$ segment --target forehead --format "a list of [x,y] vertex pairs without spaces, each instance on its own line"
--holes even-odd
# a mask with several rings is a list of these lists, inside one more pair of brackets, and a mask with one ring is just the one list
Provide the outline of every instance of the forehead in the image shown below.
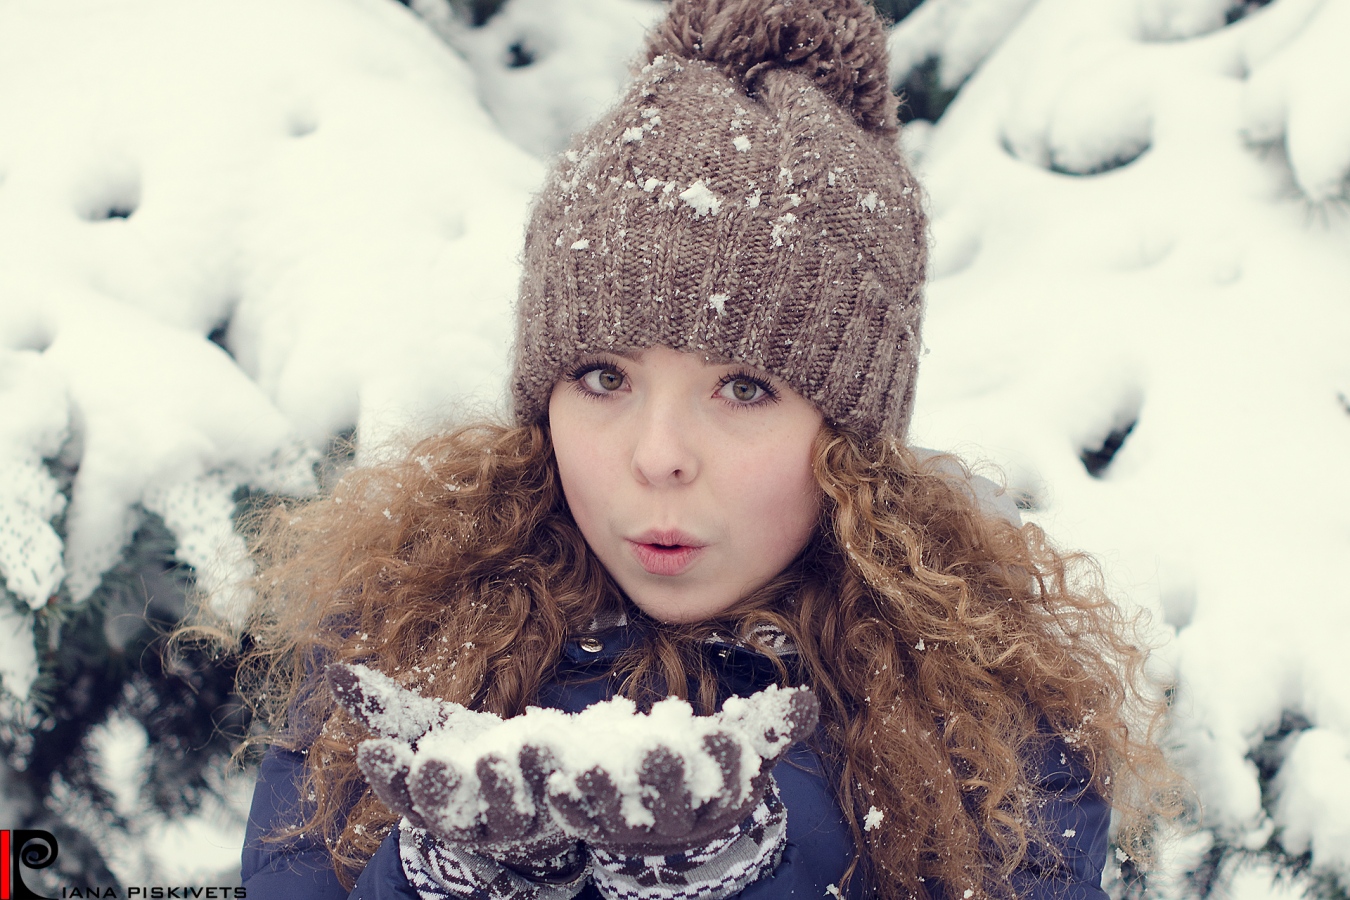
[[[758,367],[729,357],[711,353],[675,350],[660,345],[659,350],[678,353],[683,356],[699,359],[703,365],[710,367],[719,367],[733,365],[740,365],[758,369]],[[607,349],[601,353],[611,355],[640,364],[644,362],[649,354],[656,348],[646,348],[616,349]]]

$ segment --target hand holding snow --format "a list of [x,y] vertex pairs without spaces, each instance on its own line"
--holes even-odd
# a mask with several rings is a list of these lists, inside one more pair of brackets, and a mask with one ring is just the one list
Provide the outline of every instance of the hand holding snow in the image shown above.
[[425,698],[400,686],[392,679],[382,673],[360,665],[333,665],[324,672],[330,690],[343,708],[373,733],[412,745],[434,728],[452,723],[461,733],[482,731],[501,721],[496,715],[468,710],[461,706],[432,698]]
[[736,825],[764,796],[773,764],[816,726],[819,705],[810,690],[770,688],[750,697],[729,699],[717,716],[696,716],[686,701],[668,698],[641,715],[627,698],[616,698],[574,714],[536,707],[508,720],[419,696],[378,673],[356,665],[330,667],[328,678],[339,704],[378,735],[358,748],[358,763],[377,795],[390,809],[448,842],[498,848],[557,834],[612,850],[654,853],[696,847]]
[[648,715],[636,715],[632,702],[620,697],[566,718],[569,733],[560,731],[560,767],[548,779],[548,803],[565,832],[593,846],[624,855],[655,855],[700,847],[734,828],[762,800],[769,787],[771,768],[790,747],[813,731],[818,717],[818,703],[809,688],[781,689],[774,686],[746,698],[731,698],[717,716],[696,717],[686,702],[672,698],[657,703]]
[[[378,736],[357,747],[357,762],[376,795],[390,810],[442,840],[526,869],[565,869],[574,843],[549,818],[543,799],[545,777],[554,767],[548,752],[529,746],[514,746],[501,753],[486,746],[505,724],[498,716],[416,694],[379,672],[357,665],[333,665],[324,674],[338,704]],[[451,734],[450,747],[470,745],[485,747],[471,759],[462,754],[437,754],[428,748],[445,742]]]

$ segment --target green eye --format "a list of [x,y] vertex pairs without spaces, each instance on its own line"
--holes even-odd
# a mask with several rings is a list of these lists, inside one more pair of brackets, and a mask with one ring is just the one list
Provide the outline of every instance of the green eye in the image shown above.
[[584,384],[586,388],[595,393],[607,393],[619,390],[624,386],[625,376],[621,371],[613,368],[601,368],[597,367],[585,372],[580,379]]
[[763,384],[756,379],[748,377],[739,377],[733,376],[724,381],[718,393],[724,398],[739,404],[749,405],[761,401],[767,396],[772,397],[772,392]]
[[761,389],[756,383],[743,379],[739,379],[730,383],[731,391],[734,398],[739,401],[751,401],[756,399],[758,393]]

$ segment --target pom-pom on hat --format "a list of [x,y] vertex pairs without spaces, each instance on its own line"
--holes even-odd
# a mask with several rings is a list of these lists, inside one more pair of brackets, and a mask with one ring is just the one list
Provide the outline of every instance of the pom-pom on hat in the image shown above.
[[926,258],[926,226],[918,188],[897,150],[896,100],[888,88],[884,29],[865,0],[673,0],[667,19],[649,39],[646,63],[618,105],[577,138],[555,166],[536,202],[526,236],[513,373],[513,399],[518,422],[541,421],[553,386],[565,370],[587,354],[662,345],[760,367],[815,403],[829,421],[867,437],[904,436],[912,409]]

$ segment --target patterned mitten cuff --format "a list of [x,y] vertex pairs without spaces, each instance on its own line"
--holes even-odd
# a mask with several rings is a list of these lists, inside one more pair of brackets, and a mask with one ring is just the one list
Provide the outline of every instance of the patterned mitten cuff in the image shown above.
[[399,826],[399,848],[403,870],[409,882],[423,900],[571,900],[584,886],[590,873],[588,865],[583,865],[564,883],[553,883],[529,879],[491,858],[439,840],[422,829],[414,827],[405,819]]
[[593,864],[592,879],[606,900],[722,900],[740,891],[774,869],[780,860],[786,840],[786,810],[779,797],[776,784],[771,781],[766,796],[753,811],[733,832],[702,847],[671,855],[623,856],[598,848],[590,848]]

